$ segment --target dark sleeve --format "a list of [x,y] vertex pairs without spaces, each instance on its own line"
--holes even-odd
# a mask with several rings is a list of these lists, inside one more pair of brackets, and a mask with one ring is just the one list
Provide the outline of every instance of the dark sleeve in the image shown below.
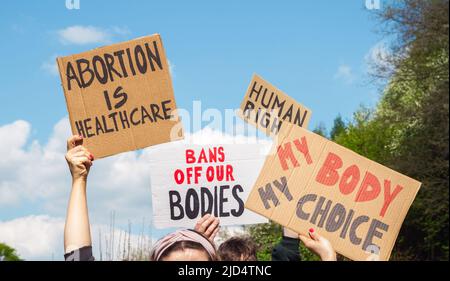
[[65,261],[94,261],[95,259],[93,256],[92,251],[92,247],[90,246],[86,246],[79,249],[77,249],[68,253],[64,255]]
[[272,261],[301,261],[301,259],[299,249],[299,239],[287,237],[283,236],[280,242],[273,248],[272,253]]

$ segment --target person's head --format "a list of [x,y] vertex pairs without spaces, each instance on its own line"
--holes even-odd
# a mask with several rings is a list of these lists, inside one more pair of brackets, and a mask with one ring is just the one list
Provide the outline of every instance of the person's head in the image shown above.
[[199,233],[193,230],[180,230],[167,235],[159,240],[152,249],[151,258],[152,261],[212,261],[216,260],[216,250],[214,245],[209,240]]
[[250,237],[246,236],[241,236],[239,237],[233,237],[227,240],[220,245],[218,251],[218,255],[220,260],[225,261],[257,261],[256,251],[257,253],[257,248],[256,244]]

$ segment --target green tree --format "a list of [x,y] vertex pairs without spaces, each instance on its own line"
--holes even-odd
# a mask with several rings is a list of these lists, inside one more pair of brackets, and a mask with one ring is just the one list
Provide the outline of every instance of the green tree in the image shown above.
[[388,81],[380,101],[375,109],[362,108],[356,112],[352,120],[347,126],[346,130],[334,135],[335,141],[363,155],[419,180],[423,183],[421,188],[405,220],[392,255],[392,259],[440,260],[449,258],[449,237],[448,233],[449,209],[449,120],[448,29],[448,0],[423,1],[419,0],[394,1],[379,15],[384,33],[394,39],[388,56],[375,73],[377,77]]
[[334,121],[333,126],[330,132],[330,138],[331,140],[335,140],[337,136],[342,134],[345,133],[346,127],[346,125],[342,118],[340,114],[334,119]]
[[313,131],[313,132],[326,138],[327,138],[327,131],[326,127],[323,123],[319,123],[315,128]]
[[0,260],[5,261],[21,261],[21,260],[17,253],[15,249],[5,244],[1,243],[0,244]]
[[[258,246],[257,257],[259,261],[270,261],[271,259],[272,250],[278,242],[279,243],[282,237],[282,227],[274,222],[268,222],[270,223],[260,224],[250,226],[249,231],[250,235],[257,245]],[[302,260],[311,261],[315,261],[320,260],[318,256],[309,251],[301,242],[299,249]]]

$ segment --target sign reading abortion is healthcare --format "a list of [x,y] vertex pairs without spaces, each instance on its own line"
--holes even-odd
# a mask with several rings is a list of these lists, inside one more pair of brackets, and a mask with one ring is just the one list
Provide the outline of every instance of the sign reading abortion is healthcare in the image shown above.
[[70,122],[73,134],[82,135],[85,139],[83,144],[98,158],[183,138],[180,121],[175,112],[176,106],[168,64],[160,36],[152,35],[121,43],[115,44],[79,54],[65,57],[59,57],[57,61],[69,113]]
[[171,144],[164,144],[150,151],[150,167],[153,213],[154,224],[157,228],[174,227],[193,227],[199,218],[208,213],[220,218],[221,225],[236,225],[251,224],[267,222],[267,219],[244,208],[244,204],[263,164],[265,157],[261,145],[253,144],[196,145],[181,144],[176,146]]

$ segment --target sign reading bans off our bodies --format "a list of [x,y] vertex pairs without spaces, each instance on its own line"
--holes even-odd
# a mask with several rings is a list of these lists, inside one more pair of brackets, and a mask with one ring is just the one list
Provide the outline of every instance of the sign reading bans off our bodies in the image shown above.
[[363,157],[318,135],[297,126],[289,124],[278,134],[278,144],[272,148],[274,153],[268,156],[246,203],[246,207],[282,225],[301,233],[312,227],[331,242],[337,252],[353,260],[388,260],[403,221],[421,185],[419,182]]
[[177,144],[173,143],[160,146],[150,151],[150,169],[153,211],[153,221],[156,228],[174,227],[193,227],[199,218],[208,213],[220,218],[221,225],[237,225],[261,223],[267,222],[267,219],[249,210],[245,209],[244,204],[264,162],[266,154],[262,153],[263,145],[248,144],[200,145]]
[[115,44],[79,54],[65,57],[59,57],[57,60],[67,105],[73,134],[82,135],[85,139],[84,145],[98,158],[183,138],[181,123],[175,112],[176,106],[168,64],[160,36],[153,35],[143,37],[126,42]]

